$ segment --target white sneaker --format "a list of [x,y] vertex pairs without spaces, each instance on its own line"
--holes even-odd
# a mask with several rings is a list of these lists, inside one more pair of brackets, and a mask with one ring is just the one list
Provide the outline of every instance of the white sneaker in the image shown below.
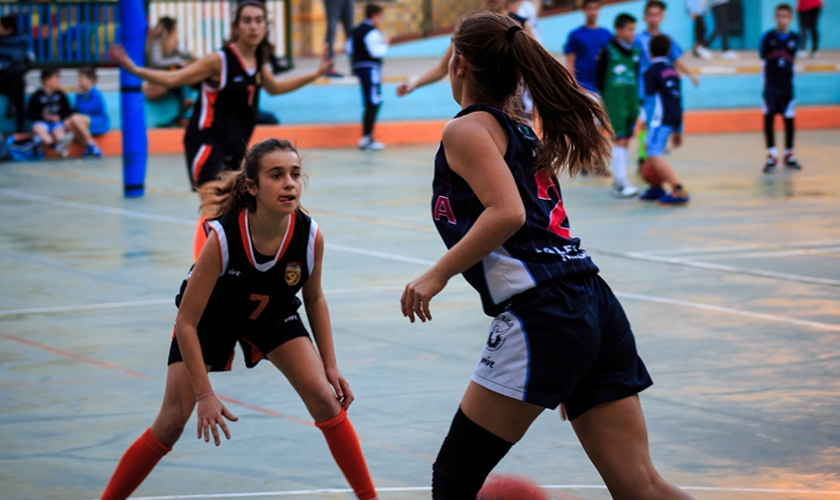
[[735,59],[739,59],[739,55],[735,52],[731,50],[727,50],[722,53],[721,56],[724,59],[729,59],[733,60]]
[[819,58],[819,53],[818,51],[814,51],[810,53],[810,58],[815,59]]
[[54,150],[63,158],[67,157],[69,152],[69,148],[73,141],[73,134],[68,132],[67,132],[61,140],[56,142],[54,146]]
[[805,50],[800,50],[796,53],[796,57],[799,58],[804,58],[808,56],[808,52]]
[[620,185],[614,184],[611,190],[612,195],[617,198],[628,198],[635,197],[638,193],[638,189],[628,184]]
[[712,52],[705,47],[703,46],[698,46],[696,49],[697,54],[703,59],[706,60],[711,60],[713,57]]
[[383,150],[386,146],[382,143],[374,141],[370,136],[365,136],[360,139],[358,145],[359,149],[366,150],[376,151]]

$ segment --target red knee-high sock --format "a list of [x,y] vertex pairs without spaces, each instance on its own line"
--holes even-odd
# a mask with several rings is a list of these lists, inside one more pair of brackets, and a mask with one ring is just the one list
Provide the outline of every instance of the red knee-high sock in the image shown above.
[[350,484],[356,495],[361,500],[371,500],[377,497],[373,483],[367,468],[358,437],[343,407],[336,417],[323,422],[314,423],[323,433],[334,459]]
[[161,458],[172,450],[158,441],[148,428],[124,453],[102,496],[102,500],[119,500],[126,499],[142,482],[149,474]]
[[201,215],[198,221],[194,237],[194,261],[197,260],[200,253],[207,239],[206,229],[204,225],[207,219],[206,215]]

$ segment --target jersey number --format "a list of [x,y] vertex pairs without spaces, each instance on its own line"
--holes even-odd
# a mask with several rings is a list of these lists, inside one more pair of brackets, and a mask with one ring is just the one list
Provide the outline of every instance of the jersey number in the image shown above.
[[259,301],[259,304],[249,318],[249,319],[256,320],[266,307],[268,303],[269,299],[269,295],[251,294],[250,300],[255,301]]
[[545,169],[540,169],[535,173],[535,178],[538,189],[538,198],[541,200],[551,200],[549,190],[554,189],[558,199],[556,204],[550,213],[550,218],[548,230],[566,239],[570,239],[570,232],[569,228],[561,226],[567,217],[559,191]]
[[248,105],[249,107],[253,105],[255,90],[256,90],[254,85],[249,85],[247,86],[248,94]]

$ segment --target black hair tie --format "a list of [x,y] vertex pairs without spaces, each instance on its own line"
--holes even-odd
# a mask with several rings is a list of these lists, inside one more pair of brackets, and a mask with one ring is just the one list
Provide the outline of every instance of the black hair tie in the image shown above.
[[514,25],[509,27],[509,28],[506,33],[506,39],[508,43],[512,43],[514,39],[515,33],[522,30],[523,29],[520,25],[516,24]]

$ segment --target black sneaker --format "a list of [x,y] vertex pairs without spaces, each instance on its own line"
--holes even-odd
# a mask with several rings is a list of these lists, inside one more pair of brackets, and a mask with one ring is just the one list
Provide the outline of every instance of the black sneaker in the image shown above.
[[778,162],[777,158],[773,156],[768,154],[767,159],[765,165],[763,169],[763,173],[767,174],[775,172],[778,168]]
[[798,163],[794,155],[791,153],[785,155],[785,168],[793,170],[802,170],[802,167]]

